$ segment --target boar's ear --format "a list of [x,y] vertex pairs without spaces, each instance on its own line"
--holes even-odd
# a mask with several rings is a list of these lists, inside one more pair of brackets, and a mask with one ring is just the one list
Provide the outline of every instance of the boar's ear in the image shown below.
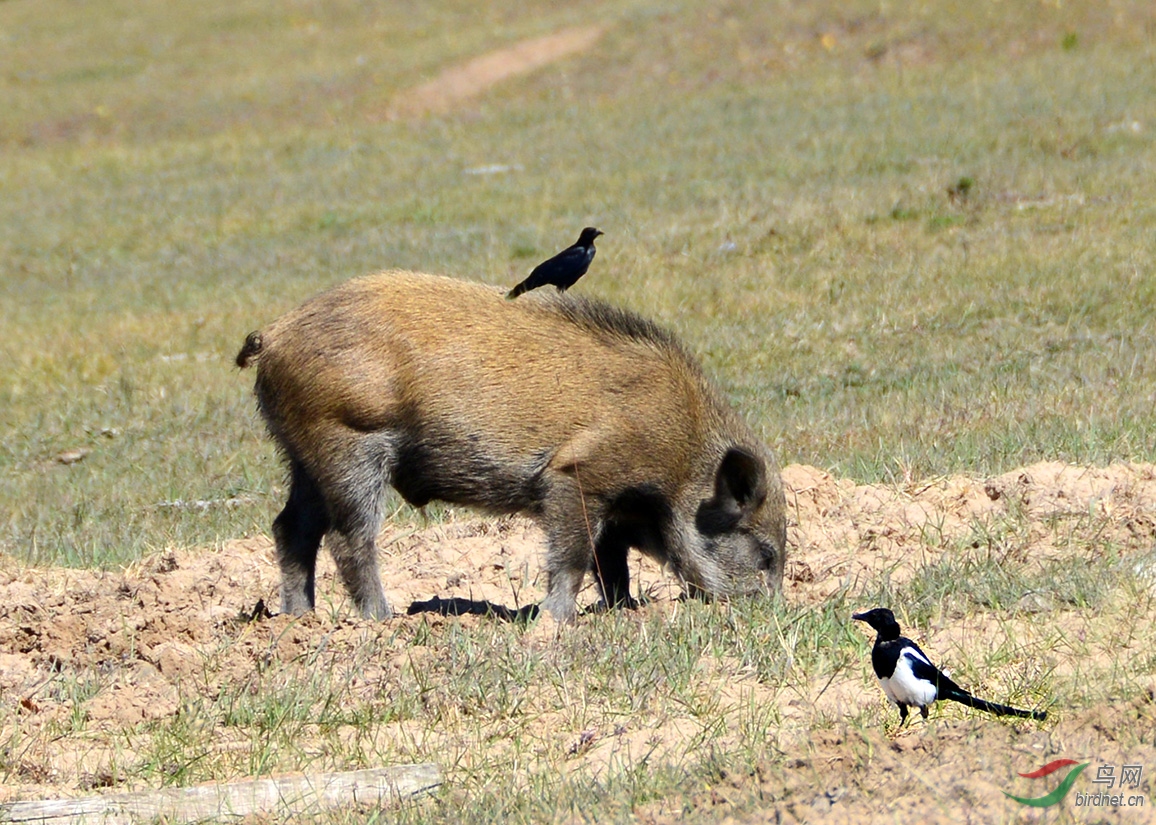
[[714,497],[701,502],[695,515],[696,528],[705,535],[717,535],[731,531],[766,498],[766,469],[763,461],[752,453],[739,447],[731,447],[717,467]]
[[759,457],[741,447],[733,447],[727,451],[719,466],[716,477],[715,498],[717,503],[723,511],[737,517],[754,510],[766,495],[766,471],[764,463]]

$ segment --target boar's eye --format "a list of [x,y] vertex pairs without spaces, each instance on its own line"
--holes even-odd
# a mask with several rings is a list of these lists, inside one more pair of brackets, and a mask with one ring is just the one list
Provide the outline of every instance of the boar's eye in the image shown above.
[[757,565],[760,570],[765,571],[773,568],[776,560],[776,554],[774,546],[766,542],[758,541],[757,546],[759,560]]

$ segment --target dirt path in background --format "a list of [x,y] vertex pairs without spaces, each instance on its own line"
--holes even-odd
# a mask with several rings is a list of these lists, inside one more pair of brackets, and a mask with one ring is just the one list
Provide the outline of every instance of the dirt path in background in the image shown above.
[[504,80],[524,74],[590,48],[606,31],[601,25],[566,29],[548,36],[522,41],[512,46],[493,51],[446,70],[433,79],[397,95],[385,113],[386,119],[411,118],[447,113]]
[[[430,614],[371,624],[354,619],[325,553],[319,563],[317,613],[299,621],[279,616],[249,624],[238,619],[262,601],[276,609],[278,576],[268,538],[229,541],[218,551],[168,551],[146,559],[123,572],[25,568],[0,557],[0,742],[13,741],[13,724],[21,728],[22,754],[1,754],[16,778],[0,789],[0,801],[77,794],[115,782],[104,767],[144,722],[172,717],[190,696],[223,696],[274,657],[289,667],[308,668],[309,651],[324,647],[333,662],[354,661],[367,638],[431,620]],[[787,777],[740,778],[742,782],[766,781],[769,800],[792,790],[809,801],[791,816],[806,820],[808,811],[866,815],[865,798],[897,822],[955,821],[962,799],[981,822],[1007,807],[1000,790],[1014,770],[1027,771],[1059,748],[1105,761],[1146,760],[1146,771],[1156,771],[1156,747],[1139,754],[1116,743],[1114,731],[1155,723],[1153,683],[1109,707],[1063,713],[1045,728],[1003,725],[971,718],[912,728],[893,742],[880,731],[857,731],[851,741],[837,724],[814,729],[816,714],[839,720],[851,705],[881,701],[858,670],[818,686],[810,696],[785,695],[741,672],[708,674],[722,696],[751,697],[780,706],[784,743],[795,725],[797,756]],[[980,524],[1014,511],[1027,517],[1024,551],[1044,556],[1063,552],[1048,524],[1072,516],[1093,516],[1125,552],[1150,553],[1156,538],[1156,466],[1131,464],[1090,469],[1046,462],[987,480],[953,477],[902,489],[841,481],[814,467],[785,467],[792,547],[785,585],[786,598],[798,605],[821,603],[842,586],[855,592],[885,574],[898,582]],[[482,600],[515,608],[543,597],[542,534],[526,519],[471,519],[418,530],[385,529],[381,543],[385,590],[396,610],[436,597]],[[685,743],[684,720],[675,720],[666,728],[601,736],[582,759],[612,761],[619,748],[650,748],[658,737]],[[653,610],[673,610],[679,588],[654,565],[636,556],[630,561]],[[999,634],[1000,617],[982,613],[936,636],[937,653],[950,658],[953,634]],[[1056,610],[1048,616],[1069,616],[1079,634],[1094,619],[1083,610]],[[638,811],[640,821],[667,822],[678,817],[656,805]],[[78,713],[88,720],[81,735],[53,735]],[[70,678],[96,687],[85,697],[55,687]],[[726,783],[717,798],[695,801],[698,806],[726,805]],[[436,621],[486,622],[483,616],[441,621]],[[839,801],[857,795],[858,808]]]

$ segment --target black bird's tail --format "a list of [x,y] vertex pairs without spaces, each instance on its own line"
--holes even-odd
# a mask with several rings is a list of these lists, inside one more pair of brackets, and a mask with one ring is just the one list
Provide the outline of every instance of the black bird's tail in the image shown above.
[[960,689],[948,689],[941,692],[938,698],[955,701],[973,708],[988,712],[998,716],[1013,716],[1033,719],[1043,721],[1046,717],[1046,711],[1025,710],[990,702],[976,697]]

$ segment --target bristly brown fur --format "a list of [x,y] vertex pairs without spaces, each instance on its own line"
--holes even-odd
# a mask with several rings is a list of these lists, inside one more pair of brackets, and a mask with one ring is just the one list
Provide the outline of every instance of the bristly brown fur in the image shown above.
[[582,581],[593,570],[606,604],[631,605],[627,551],[634,547],[671,566],[691,591],[723,596],[780,586],[786,545],[784,499],[775,458],[726,403],[675,337],[651,321],[596,300],[542,292],[511,303],[494,287],[444,277],[394,271],[349,281],[316,296],[247,338],[236,361],[243,366],[257,358],[256,388],[260,411],[290,466],[289,500],[274,523],[284,612],[301,613],[314,607],[315,557],[323,537],[355,602],[364,616],[384,617],[392,614],[378,575],[375,539],[381,521],[381,491],[388,484],[415,507],[437,500],[537,518],[547,535],[547,596],[542,606],[563,622],[575,618]]
[[567,295],[558,296],[556,306],[565,317],[575,324],[596,333],[602,332],[652,344],[661,349],[673,349],[685,354],[681,344],[671,333],[657,324],[631,312],[596,299]]

